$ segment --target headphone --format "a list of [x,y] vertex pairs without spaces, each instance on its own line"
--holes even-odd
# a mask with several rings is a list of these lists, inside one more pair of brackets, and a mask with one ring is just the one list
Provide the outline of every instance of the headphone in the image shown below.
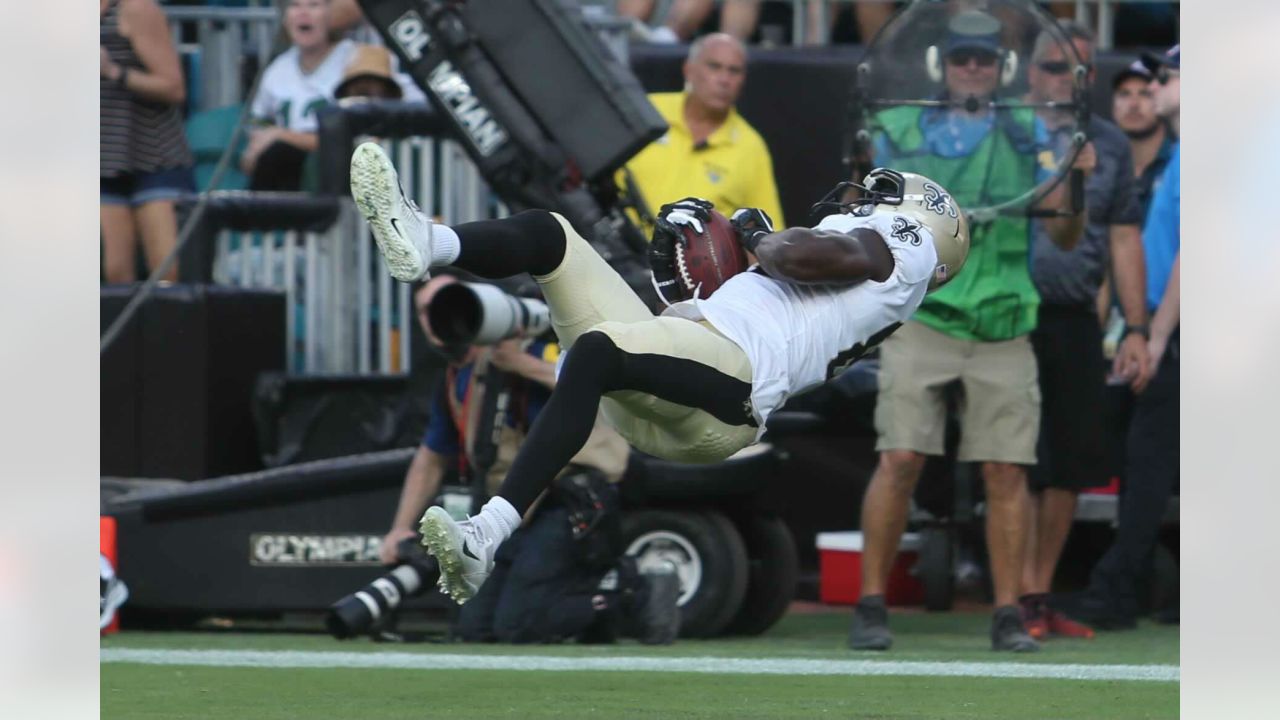
[[[1007,87],[1015,81],[1019,64],[1017,54],[1014,50],[1004,49],[998,53],[1001,61],[1000,82],[1001,87]],[[933,45],[927,49],[925,59],[926,70],[930,80],[936,83],[941,83],[944,78],[944,74],[942,54],[937,45]]]

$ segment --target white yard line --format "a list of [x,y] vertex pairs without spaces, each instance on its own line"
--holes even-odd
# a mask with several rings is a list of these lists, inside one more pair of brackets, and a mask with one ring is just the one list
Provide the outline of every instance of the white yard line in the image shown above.
[[516,655],[485,655],[378,652],[178,650],[107,648],[100,650],[100,662],[164,665],[288,668],[356,668],[569,671],[624,671],[734,674],[1028,678],[1103,681],[1135,681],[1180,682],[1180,668],[1173,665],[1103,665],[994,662],[948,662],[793,659],[757,659],[702,657],[563,657]]

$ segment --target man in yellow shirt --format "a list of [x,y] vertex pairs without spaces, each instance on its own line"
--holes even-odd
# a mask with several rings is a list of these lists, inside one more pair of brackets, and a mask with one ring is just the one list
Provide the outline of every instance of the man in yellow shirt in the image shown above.
[[[649,98],[671,129],[635,156],[620,175],[618,183],[625,188],[625,173],[629,170],[651,215],[660,205],[691,195],[711,201],[726,217],[738,208],[751,207],[766,210],[777,229],[785,228],[768,148],[758,132],[741,117],[734,107],[745,80],[746,50],[742,43],[728,34],[716,33],[693,42],[682,70],[686,81],[683,92],[650,94]],[[646,217],[646,234],[653,230]]]

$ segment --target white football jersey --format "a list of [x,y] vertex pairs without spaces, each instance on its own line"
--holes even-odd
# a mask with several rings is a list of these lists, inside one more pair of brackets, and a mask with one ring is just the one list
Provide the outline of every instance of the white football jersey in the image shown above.
[[845,233],[861,226],[880,232],[894,258],[894,270],[884,282],[869,280],[850,285],[803,285],[772,278],[756,267],[732,277],[708,299],[683,301],[668,308],[663,314],[709,322],[744,351],[752,365],[752,403],[762,433],[769,415],[791,396],[817,386],[843,371],[910,317],[921,304],[936,264],[936,251],[928,228],[909,216],[883,211],[864,217],[842,214],[825,217],[815,228]]
[[[358,46],[350,40],[344,39],[335,44],[327,57],[311,73],[304,73],[299,64],[299,49],[291,47],[273,60],[265,71],[252,104],[253,119],[294,131],[313,132],[318,129],[318,110],[334,102],[334,91],[341,82],[346,68]],[[409,102],[425,100],[425,95],[406,74],[397,72],[397,58],[392,56],[393,77],[403,92],[403,100]]]

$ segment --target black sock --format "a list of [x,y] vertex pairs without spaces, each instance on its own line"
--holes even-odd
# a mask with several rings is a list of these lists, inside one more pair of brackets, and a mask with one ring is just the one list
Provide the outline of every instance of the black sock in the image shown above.
[[616,387],[621,377],[621,353],[608,336],[598,332],[589,332],[579,338],[568,355],[555,389],[530,430],[498,493],[523,515],[542,491],[546,490],[555,476],[586,443],[594,426],[601,396]]
[[1049,597],[1049,593],[1027,593],[1019,596],[1019,604],[1026,606],[1041,606],[1047,604]]
[[460,254],[454,264],[458,267],[488,279],[499,279],[521,274],[546,275],[555,270],[564,259],[566,240],[562,226],[548,211],[530,210],[502,219],[471,222],[452,227],[460,238]]
[[655,354],[633,354],[622,352],[605,333],[592,331],[580,336],[569,351],[555,388],[517,455],[499,493],[522,515],[541,492],[550,486],[552,479],[586,443],[592,430],[602,394],[618,390],[635,390],[683,406],[701,409],[729,424],[755,426],[749,413],[751,384],[692,360]]

